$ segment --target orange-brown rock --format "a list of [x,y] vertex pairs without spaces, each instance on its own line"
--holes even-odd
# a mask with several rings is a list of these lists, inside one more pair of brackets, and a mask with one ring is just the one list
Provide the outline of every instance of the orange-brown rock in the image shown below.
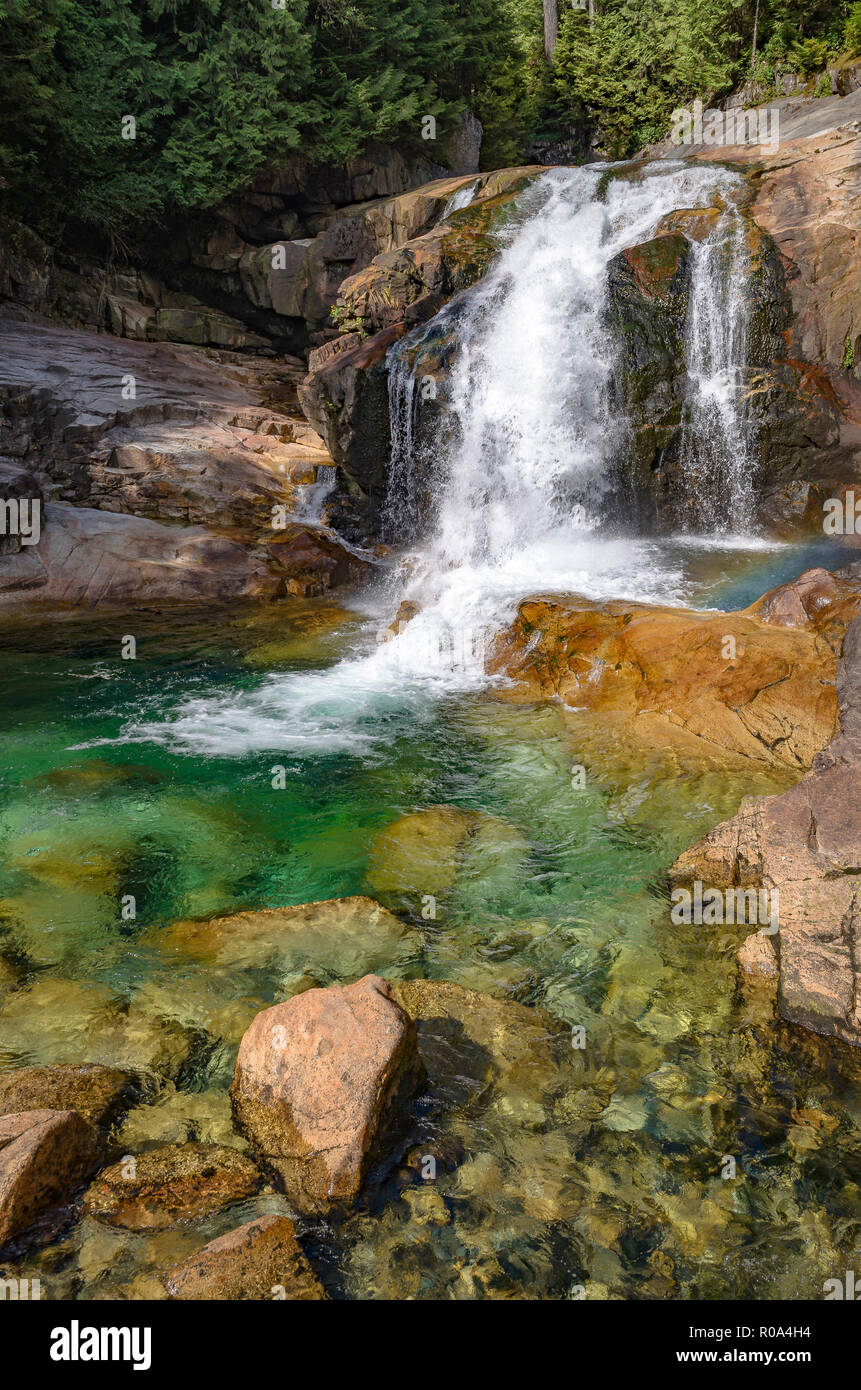
[[638,291],[649,300],[667,301],[674,292],[680,278],[684,273],[688,251],[687,239],[678,230],[659,235],[649,241],[623,250],[619,255],[629,267]]
[[258,1014],[245,1034],[239,1050],[231,1093],[237,1123],[270,1169],[276,1173],[289,1198],[299,1211],[316,1213],[351,1205],[358,1198],[372,1163],[384,1157],[405,1105],[424,1082],[424,1070],[418,1056],[415,1024],[394,1000],[385,981],[369,974],[346,988],[313,989]]
[[318,1301],[327,1297],[297,1242],[293,1222],[284,1216],[268,1215],[252,1221],[215,1239],[170,1270],[165,1279],[165,1287],[172,1298],[189,1301],[220,1300],[230,1301],[280,1298],[289,1301]]
[[[669,872],[672,883],[686,885],[698,880],[711,887],[760,887],[777,891],[779,931],[773,938],[779,971],[778,1004],[783,1019],[861,1047],[861,735],[861,624],[856,618],[847,634],[837,676],[841,732],[818,756],[811,771],[797,785],[778,796],[749,799],[733,819],[723,823],[680,856]],[[740,954],[742,969],[752,964],[755,947],[746,941]]]
[[133,1231],[158,1230],[207,1215],[254,1194],[262,1186],[263,1177],[253,1162],[235,1149],[220,1145],[190,1142],[185,1144],[158,1147],[141,1154],[126,1157],[103,1170],[85,1194],[84,1213],[110,1225]]
[[98,1143],[95,1133],[75,1110],[38,1109],[0,1116],[0,1250],[63,1200],[93,1172],[98,1156]]
[[766,596],[748,610],[726,613],[657,607],[614,601],[601,606],[571,597],[534,598],[521,603],[514,625],[498,640],[490,669],[509,676],[515,684],[500,693],[518,702],[555,698],[573,707],[643,719],[637,732],[672,740],[673,730],[682,730],[730,754],[774,765],[807,768],[836,731],[837,701],[833,683],[840,641],[861,600],[861,581],[847,570],[830,577],[825,571],[811,571],[792,585]]

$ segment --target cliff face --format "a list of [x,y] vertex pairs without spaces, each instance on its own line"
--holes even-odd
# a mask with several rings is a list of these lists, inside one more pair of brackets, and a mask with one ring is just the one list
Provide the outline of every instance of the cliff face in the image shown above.
[[[472,177],[432,177],[445,171],[380,145],[342,170],[310,171],[295,163],[253,185],[243,202],[182,226],[171,241],[158,232],[139,265],[117,264],[87,252],[49,247],[30,230],[7,221],[0,226],[0,492],[5,499],[30,498],[41,510],[40,534],[26,539],[3,533],[0,549],[0,603],[78,604],[317,593],[367,577],[375,558],[344,544],[327,522],[326,501],[337,485],[333,457],[298,405],[308,346],[340,339],[329,313],[344,278],[429,231]],[[477,150],[460,154],[471,165]]]

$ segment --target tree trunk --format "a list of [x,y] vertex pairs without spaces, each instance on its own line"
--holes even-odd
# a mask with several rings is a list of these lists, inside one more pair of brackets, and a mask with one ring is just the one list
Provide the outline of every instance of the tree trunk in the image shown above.
[[545,58],[549,62],[553,61],[558,35],[558,0],[543,0]]
[[758,23],[760,0],[756,0],[753,31],[752,48],[751,69],[754,69],[757,53]]

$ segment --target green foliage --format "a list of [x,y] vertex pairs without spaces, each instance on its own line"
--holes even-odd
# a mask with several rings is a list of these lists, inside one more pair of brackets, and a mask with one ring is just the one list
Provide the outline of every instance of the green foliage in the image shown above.
[[825,40],[810,38],[795,43],[791,48],[789,56],[792,68],[806,79],[823,68],[827,59],[828,46]]
[[[298,153],[311,165],[348,161],[375,138],[397,140],[438,158],[464,104],[470,104],[486,125],[489,149],[506,159],[521,157],[535,113],[535,52],[541,0],[0,0],[0,173],[19,213],[42,227],[71,218],[113,234],[172,212],[211,207],[246,186],[256,174]],[[422,117],[434,115],[441,143],[429,148],[419,141]],[[129,115],[135,118],[134,139],[127,135]]]
[[850,335],[847,334],[844,344],[844,348],[842,360],[843,370],[854,371],[855,359],[854,350]]
[[[674,107],[717,100],[751,76],[767,100],[783,71],[813,76],[838,52],[861,53],[861,0],[624,0],[594,0],[594,20],[567,0],[559,0],[559,42],[552,66],[544,61],[542,0],[0,0],[0,184],[16,214],[47,232],[71,219],[116,237],[177,212],[211,207],[243,190],[257,175],[300,155],[310,166],[348,161],[375,139],[395,141],[444,163],[448,140],[465,105],[477,114],[484,128],[483,166],[519,163],[536,131],[551,137],[589,122],[604,152],[621,158],[665,134]],[[422,118],[436,118],[438,143],[420,141]],[[135,117],[135,139],[124,139],[124,117]],[[756,60],[752,58],[754,13],[758,15]]]
[[600,130],[604,147],[612,157],[623,157],[664,132],[672,109],[703,93],[718,94],[730,90],[734,73],[732,50],[738,0],[655,0],[647,7],[635,0],[606,0],[598,6],[592,26],[584,11],[565,8],[553,74],[557,94],[573,113],[585,107]]
[[[707,104],[718,100],[752,77],[762,101],[775,96],[778,75],[793,71],[806,79],[821,71],[843,45],[861,53],[861,0],[748,0],[653,0],[647,7],[633,0],[595,0],[595,20],[590,28],[588,14],[561,1],[562,22],[553,75],[555,97],[572,115],[586,108],[604,152],[619,158],[666,134],[671,112],[698,97]],[[820,95],[831,89],[823,80],[816,89]],[[753,59],[754,18],[757,23],[756,55]]]
[[844,43],[847,54],[851,56],[861,56],[861,1],[851,5],[844,26]]

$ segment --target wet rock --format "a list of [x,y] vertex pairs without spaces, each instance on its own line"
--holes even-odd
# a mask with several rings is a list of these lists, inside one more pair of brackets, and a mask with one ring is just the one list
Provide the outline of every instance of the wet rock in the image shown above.
[[133,1231],[157,1230],[200,1218],[256,1193],[262,1185],[262,1175],[253,1162],[232,1148],[216,1145],[188,1143],[157,1148],[136,1156],[127,1156],[102,1171],[85,1194],[84,1209],[86,1214],[110,1225]]
[[385,365],[386,352],[403,333],[403,326],[396,324],[385,328],[329,357],[310,373],[300,387],[300,400],[307,419],[324,438],[335,462],[344,470],[353,507],[359,516],[359,527],[370,533],[383,509],[388,489],[388,469],[391,451],[389,422],[388,381]]
[[68,1110],[38,1109],[0,1116],[0,1249],[71,1194],[75,1187],[85,1181],[96,1165],[98,1154],[98,1143],[94,1131],[76,1111]]
[[771,939],[759,932],[748,936],[737,953],[736,957],[743,988],[762,986],[769,987],[776,983],[779,971],[777,957]]
[[662,234],[649,241],[623,250],[611,270],[611,275],[623,275],[623,268],[629,274],[638,293],[647,300],[667,303],[681,296],[683,305],[686,301],[689,251],[686,237],[675,231]]
[[517,1114],[514,1123],[531,1122],[534,1107],[541,1104],[546,1088],[559,1082],[559,1071],[554,1042],[565,1034],[565,1027],[542,1011],[465,988],[452,981],[416,980],[388,982],[392,995],[418,1026],[419,1050],[432,1086],[441,1088],[464,1105],[487,1099],[489,1086],[508,1106],[530,1105],[530,1115]]
[[[741,886],[767,889],[778,894],[779,931],[775,939],[779,972],[778,1005],[781,1017],[818,1033],[861,1046],[861,972],[857,927],[861,888],[861,658],[861,625],[856,617],[847,633],[836,677],[840,712],[840,732],[817,758],[810,773],[782,795],[749,799],[735,818],[720,825],[677,859],[670,871],[671,883],[685,885],[698,880],[717,888]],[[748,960],[763,974],[762,945],[743,945],[742,969]]]
[[389,640],[399,634],[420,611],[420,605],[414,601],[404,600],[400,604],[394,620],[383,633],[383,640]]
[[385,1154],[407,1103],[423,1083],[423,1069],[418,1057],[415,1026],[395,1001],[387,983],[370,974],[347,988],[313,989],[259,1014],[240,1045],[231,1093],[237,1122],[269,1168],[276,1172],[291,1202],[302,1212],[320,1212],[351,1205],[358,1197],[372,1166]]
[[418,953],[421,938],[372,898],[356,896],[286,907],[246,912],[199,921],[179,921],[158,939],[164,951],[192,956],[222,966],[271,967],[293,976],[309,970],[319,978],[342,980],[388,968]]
[[142,1089],[140,1082],[131,1072],[96,1064],[72,1064],[40,1067],[28,1067],[0,1073],[0,1115],[18,1111],[47,1109],[78,1112],[89,1123],[96,1126],[107,1125],[131,1105]]
[[286,1217],[269,1215],[250,1222],[214,1240],[169,1271],[164,1283],[172,1298],[191,1301],[212,1300],[246,1300],[279,1298],[294,1301],[323,1300],[326,1295],[297,1242],[293,1223]]
[[458,852],[475,827],[477,816],[453,806],[441,805],[403,816],[389,826],[374,839],[370,848],[371,865],[367,877],[368,886],[376,893],[412,892],[420,897],[422,893],[438,894],[449,888],[456,878]]
[[687,208],[675,210],[662,219],[657,230],[659,234],[674,233],[682,233],[688,240],[697,242],[707,240],[714,230],[724,209],[716,205],[705,208]]
[[773,765],[806,768],[835,731],[837,699],[832,685],[840,640],[861,596],[857,581],[852,577],[796,626],[779,626],[755,606],[740,612],[717,614],[613,602],[598,606],[567,598],[534,599],[521,602],[515,623],[499,640],[489,669],[507,673],[517,684],[503,696],[516,701],[555,698],[580,709],[594,710],[630,721],[632,736],[671,743],[681,734],[690,734],[724,754]]

